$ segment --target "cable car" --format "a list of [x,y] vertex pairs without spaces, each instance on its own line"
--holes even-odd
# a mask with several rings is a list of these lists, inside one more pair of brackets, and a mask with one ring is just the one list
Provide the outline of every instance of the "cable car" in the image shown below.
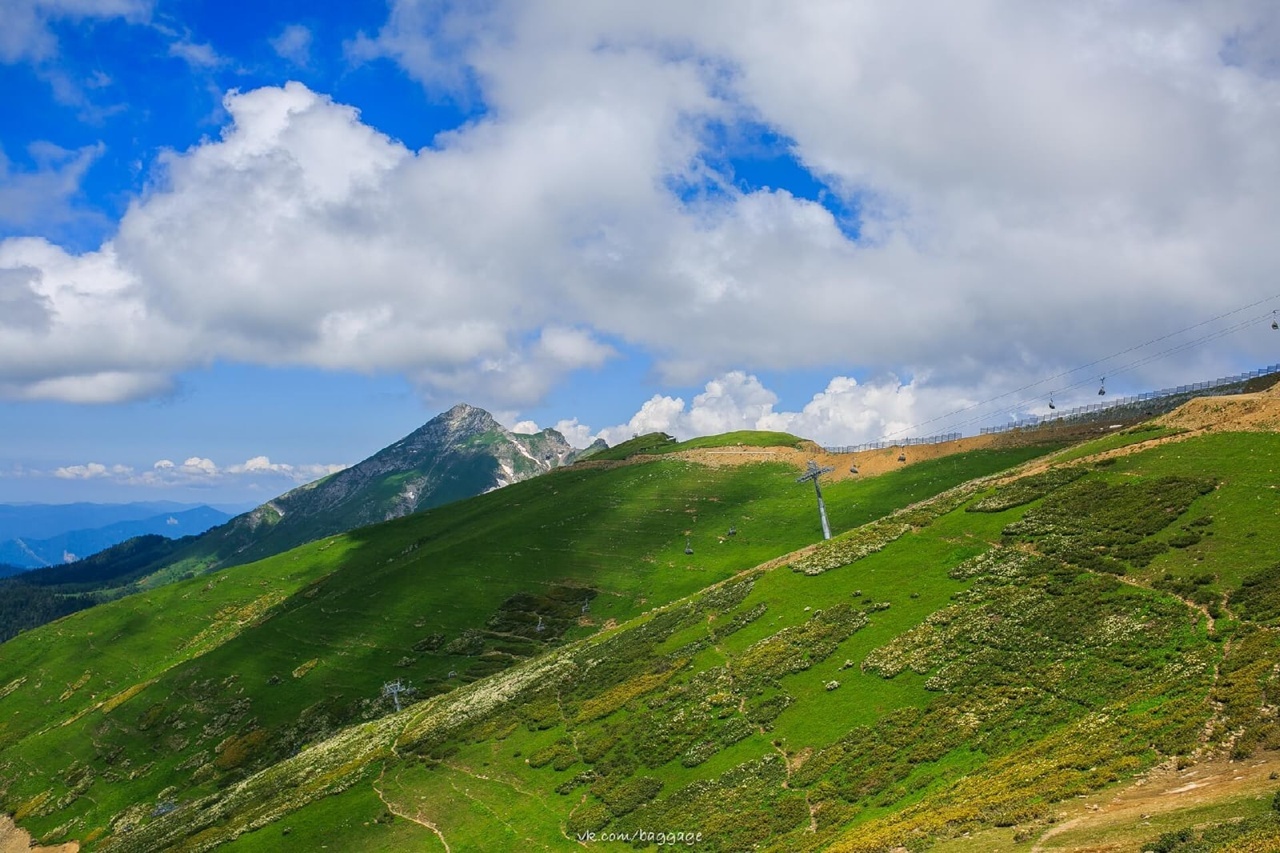
[[1048,407],[1051,410],[1055,410],[1056,408],[1053,398],[1052,393],[1049,398]]
[[859,473],[857,467],[855,466],[850,466],[850,473],[856,475]]
[[1100,387],[1098,391],[1098,395],[1106,395],[1105,384],[1105,377],[1102,377]]
[[736,526],[731,526],[728,531],[728,536],[735,536],[737,533]]
[[898,463],[906,463],[907,459],[905,451],[901,451],[897,459]]
[[1277,320],[1276,311],[1273,311],[1273,319],[1270,327],[1274,330],[1280,330],[1280,321]]
[[689,539],[687,539],[686,542],[685,555],[691,555],[694,553]]

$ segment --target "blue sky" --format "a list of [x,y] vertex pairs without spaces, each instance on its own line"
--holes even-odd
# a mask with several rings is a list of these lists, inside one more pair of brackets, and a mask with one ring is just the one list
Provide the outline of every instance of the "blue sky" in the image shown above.
[[485,406],[520,430],[556,426],[577,443],[659,428],[684,436],[748,427],[788,429],[833,445],[976,426],[1045,407],[1088,401],[1101,374],[1114,394],[1209,378],[1280,361],[1266,325],[1280,290],[1275,226],[1280,213],[1280,17],[1273,4],[1081,3],[1060,11],[992,0],[941,11],[936,4],[731,2],[622,4],[549,2],[223,3],[150,0],[3,0],[0,76],[0,501],[260,500],[387,445],[459,400]]

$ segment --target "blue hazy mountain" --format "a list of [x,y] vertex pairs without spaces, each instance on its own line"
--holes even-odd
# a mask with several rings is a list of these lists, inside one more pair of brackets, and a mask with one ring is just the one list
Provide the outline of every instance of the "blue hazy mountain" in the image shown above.
[[30,539],[44,539],[72,531],[94,529],[125,521],[137,521],[168,513],[183,512],[203,505],[160,500],[156,501],[121,503],[99,503],[83,502],[63,504],[21,503],[0,504],[0,541],[17,538]]
[[[208,506],[161,502],[116,505],[88,504],[53,505],[0,505],[0,572],[0,576],[10,573],[4,566],[26,569],[57,565],[86,557],[137,536],[152,534],[175,538],[202,533],[231,519],[231,514]],[[96,526],[65,528],[66,524],[81,523],[103,521]]]

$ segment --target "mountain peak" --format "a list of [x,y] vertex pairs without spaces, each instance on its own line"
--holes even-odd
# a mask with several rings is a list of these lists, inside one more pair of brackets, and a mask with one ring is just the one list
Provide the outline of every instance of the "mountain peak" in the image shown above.
[[437,417],[451,418],[463,417],[475,413],[488,414],[485,410],[469,404],[465,402],[459,402],[451,408]]
[[427,423],[427,427],[443,427],[448,433],[465,435],[485,432],[501,427],[491,414],[485,410],[463,402],[457,404],[445,412],[437,416]]
[[575,453],[559,433],[549,429],[531,436],[512,434],[483,409],[460,402],[398,441],[349,468],[289,492],[228,523],[223,539],[236,540],[223,548],[222,566],[232,559],[242,562],[276,553],[303,542],[362,526],[398,517],[523,480],[568,463]]

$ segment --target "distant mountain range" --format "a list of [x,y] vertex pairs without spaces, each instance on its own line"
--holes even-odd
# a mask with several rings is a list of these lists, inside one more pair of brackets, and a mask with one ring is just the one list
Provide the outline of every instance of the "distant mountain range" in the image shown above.
[[81,502],[64,504],[17,503],[0,504],[0,542],[13,539],[43,540],[73,531],[95,529],[123,522],[138,521],[158,516],[166,516],[208,506],[231,517],[246,510],[246,505],[197,504],[168,501],[147,501],[115,504]]
[[60,565],[81,559],[137,536],[154,534],[173,539],[199,534],[230,519],[233,513],[205,505],[182,504],[171,502],[139,502],[119,505],[83,503],[60,505],[23,504],[0,505],[0,577],[35,568]]

